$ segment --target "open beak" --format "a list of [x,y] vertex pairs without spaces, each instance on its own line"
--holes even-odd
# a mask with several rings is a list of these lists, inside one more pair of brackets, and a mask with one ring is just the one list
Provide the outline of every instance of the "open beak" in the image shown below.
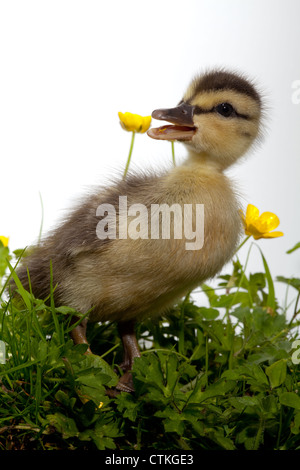
[[147,134],[152,138],[160,140],[167,140],[171,141],[175,140],[182,141],[190,141],[196,132],[193,119],[195,107],[184,103],[183,103],[174,108],[166,109],[160,109],[153,111],[152,116],[155,119],[166,121],[171,123],[173,125],[167,125],[156,128],[152,128],[148,130]]

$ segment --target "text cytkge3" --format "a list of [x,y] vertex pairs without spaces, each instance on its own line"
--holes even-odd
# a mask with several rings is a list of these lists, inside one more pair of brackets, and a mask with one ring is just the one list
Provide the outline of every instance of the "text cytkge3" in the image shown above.
[[138,466],[138,464],[147,463],[153,465],[190,465],[194,463],[193,459],[193,455],[189,454],[152,454],[147,457],[133,456],[117,456],[114,454],[105,458],[105,465],[129,465],[134,468]]

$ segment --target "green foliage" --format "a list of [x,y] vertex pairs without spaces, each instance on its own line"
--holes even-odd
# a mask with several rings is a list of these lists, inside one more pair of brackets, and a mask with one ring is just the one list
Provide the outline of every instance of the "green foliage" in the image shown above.
[[136,359],[133,367],[134,393],[107,394],[107,390],[113,390],[119,378],[114,366],[122,361],[122,350],[115,323],[91,324],[88,328],[88,337],[94,355],[85,355],[87,345],[74,345],[68,335],[73,326],[71,318],[80,314],[67,306],[56,307],[52,298],[49,303],[35,298],[21,286],[11,264],[13,258],[8,249],[2,247],[0,254],[0,276],[8,272],[17,282],[20,298],[11,300],[2,295],[0,310],[0,339],[6,347],[6,363],[0,365],[0,449],[118,449],[249,450],[300,449],[300,373],[297,355],[298,315],[299,279],[277,278],[296,294],[288,309],[277,304],[275,285],[266,260],[261,252],[263,271],[246,275],[245,268],[237,257],[233,263],[232,273],[220,276],[218,287],[203,285],[202,290],[206,306],[196,306],[189,295],[164,317],[156,321],[146,321],[138,325],[137,334],[142,350],[141,357]]

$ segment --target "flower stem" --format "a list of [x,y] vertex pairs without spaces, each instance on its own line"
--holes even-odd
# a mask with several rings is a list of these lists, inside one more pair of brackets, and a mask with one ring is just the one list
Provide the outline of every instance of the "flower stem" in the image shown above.
[[209,362],[209,358],[208,341],[208,336],[206,333],[205,344],[205,383],[207,387],[208,385],[208,378]]
[[171,142],[172,154],[172,159],[174,167],[176,166],[175,155],[174,145],[174,141]]
[[298,314],[300,311],[300,310],[297,310],[298,305],[300,297],[300,291],[299,291],[297,296],[295,304],[294,311],[293,315],[289,323],[289,325],[290,327],[293,322],[295,318]]
[[129,154],[128,156],[126,165],[125,170],[123,176],[123,180],[125,179],[127,174],[130,163],[133,148],[135,136],[135,131],[133,131],[132,134],[131,142],[130,147]]
[[234,254],[234,256],[247,241],[251,236],[252,235],[248,235],[241,243],[236,250]]
[[265,421],[263,417],[261,417],[260,420],[259,428],[256,436],[254,441],[253,450],[258,450],[259,447],[262,440],[265,426]]

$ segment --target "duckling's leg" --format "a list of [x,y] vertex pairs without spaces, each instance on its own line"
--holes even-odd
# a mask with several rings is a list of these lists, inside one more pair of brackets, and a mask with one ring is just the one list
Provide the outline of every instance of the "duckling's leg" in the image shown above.
[[140,352],[135,333],[133,320],[128,322],[119,323],[118,326],[119,333],[122,340],[124,353],[123,358],[123,362],[120,366],[125,372],[117,384],[116,389],[122,391],[130,392],[134,391],[132,376],[130,371],[132,367],[135,357],[140,357]]
[[[130,371],[132,368],[133,362],[135,357],[140,357],[140,350],[136,338],[134,328],[134,322],[127,322],[119,323],[118,326],[119,333],[122,340],[124,353],[123,354],[123,361],[120,367],[124,370],[124,374],[120,379],[116,387],[118,391],[133,392],[134,390],[132,376]],[[88,320],[86,318],[69,333],[75,344],[88,344],[86,336],[86,331]],[[93,354],[89,346],[85,354]],[[74,318],[74,322],[78,321],[78,318]]]
[[[76,344],[88,344],[88,342],[86,336],[86,332],[88,320],[86,317],[82,322],[75,327],[70,333],[70,335],[75,345]],[[92,354],[92,352],[89,346],[86,352],[86,354]],[[74,322],[78,321],[78,320],[77,316],[74,320]]]

